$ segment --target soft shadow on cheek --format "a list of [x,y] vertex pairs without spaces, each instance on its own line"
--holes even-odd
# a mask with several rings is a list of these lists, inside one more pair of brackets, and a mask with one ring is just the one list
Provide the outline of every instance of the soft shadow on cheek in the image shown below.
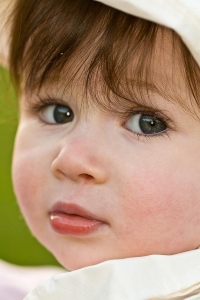
[[30,158],[25,155],[20,155],[20,157],[16,156],[14,156],[12,177],[13,177],[14,190],[19,204],[22,209],[31,209],[34,203],[33,204],[33,199],[37,199],[38,188],[39,184],[42,180],[39,170],[37,172],[36,164],[34,164],[34,160]]

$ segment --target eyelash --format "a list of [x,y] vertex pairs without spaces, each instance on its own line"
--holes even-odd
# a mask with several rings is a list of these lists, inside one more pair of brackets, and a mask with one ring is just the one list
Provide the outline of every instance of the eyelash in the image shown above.
[[127,130],[138,137],[138,139],[144,138],[148,139],[157,138],[165,136],[169,137],[169,131],[172,129],[174,129],[172,123],[171,119],[161,113],[161,112],[144,108],[144,107],[140,108],[135,108],[129,111],[126,115],[124,123],[123,121],[123,125],[125,128],[125,124],[130,117],[134,115],[141,114],[141,115],[144,114],[149,116],[154,117],[158,119],[165,124],[167,128],[163,131],[158,133],[152,134],[148,134],[135,132],[130,130],[126,128],[126,130]]
[[38,102],[34,103],[31,104],[31,108],[30,108],[33,113],[38,113],[43,109],[51,105],[58,105],[69,106],[66,101],[60,99],[56,99],[56,100],[50,97],[44,97],[46,98],[41,97],[37,97],[39,98]]
[[[142,133],[134,132],[126,128],[126,130],[127,130],[138,137],[138,139],[143,138],[151,139],[165,136],[169,136],[169,130],[174,129],[172,123],[171,119],[170,119],[165,115],[158,111],[152,110],[142,107],[139,108],[134,108],[128,111],[129,112],[122,113],[121,118],[124,120],[122,126],[125,127],[125,123],[131,116],[139,114],[145,114],[149,116],[157,118],[161,121],[167,126],[166,130],[159,133],[153,134],[146,134]],[[61,99],[54,99],[47,95],[47,97],[44,97],[38,96],[38,102],[32,103],[31,106],[30,110],[34,113],[38,113],[43,109],[51,105],[59,105],[68,106],[70,107],[67,102]]]

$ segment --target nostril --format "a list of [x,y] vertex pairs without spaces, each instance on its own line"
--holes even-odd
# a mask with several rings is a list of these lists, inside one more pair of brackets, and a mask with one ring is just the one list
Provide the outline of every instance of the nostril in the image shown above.
[[93,180],[94,178],[94,177],[88,174],[82,173],[84,174],[80,174],[79,177],[80,177],[85,181],[87,182]]

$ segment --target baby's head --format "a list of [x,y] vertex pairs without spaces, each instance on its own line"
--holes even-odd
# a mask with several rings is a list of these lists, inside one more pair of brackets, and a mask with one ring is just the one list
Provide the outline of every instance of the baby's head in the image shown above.
[[52,252],[62,265],[70,269],[76,269],[111,259],[160,254],[168,255],[195,249],[200,245],[200,118],[199,102],[200,90],[198,83],[200,79],[200,69],[186,47],[175,33],[171,30],[113,9],[91,0],[29,0],[18,0],[12,33],[10,64],[12,73],[21,93],[20,106],[20,119],[14,154],[13,169],[14,186],[19,205],[32,232],[43,245]]

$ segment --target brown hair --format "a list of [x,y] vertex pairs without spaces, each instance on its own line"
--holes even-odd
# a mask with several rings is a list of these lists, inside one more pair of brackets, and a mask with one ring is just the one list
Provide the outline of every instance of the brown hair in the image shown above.
[[[79,73],[83,74],[85,91],[90,93],[94,102],[101,106],[118,110],[127,103],[128,106],[132,105],[136,98],[145,98],[150,85],[157,89],[152,80],[150,71],[157,37],[159,32],[163,34],[167,29],[154,23],[129,15],[92,0],[17,0],[13,15],[13,24],[11,33],[10,66],[11,73],[18,89],[23,79],[25,87],[31,91],[42,86],[46,80],[59,80],[59,76],[64,72],[66,85],[73,83]],[[190,93],[200,107],[199,96],[200,69],[190,53],[179,37],[172,31],[168,30],[174,45],[180,50],[173,55],[181,59],[182,73]],[[101,89],[103,89],[106,101],[99,101],[97,84],[101,83]],[[127,73],[130,63],[137,56],[137,62],[131,75]],[[117,96],[118,101],[114,101],[110,94]],[[168,97],[165,85],[162,92]],[[137,80],[137,88],[133,87]],[[144,84],[146,92],[144,96]]]

